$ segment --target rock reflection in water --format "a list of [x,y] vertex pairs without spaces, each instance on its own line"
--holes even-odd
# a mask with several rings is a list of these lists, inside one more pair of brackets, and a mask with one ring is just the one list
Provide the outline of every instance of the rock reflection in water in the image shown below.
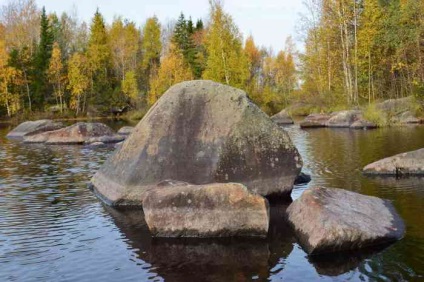
[[314,266],[318,274],[322,275],[333,276],[337,276],[345,273],[355,269],[360,266],[363,261],[382,251],[386,248],[392,244],[384,244],[371,248],[367,248],[355,251],[348,252],[344,252],[311,256],[308,257],[308,261]]
[[[138,258],[151,265],[151,270],[164,279],[170,281],[241,281],[254,279],[265,280],[272,274],[283,274],[285,263],[291,254],[296,243],[296,237],[291,227],[286,220],[285,211],[289,204],[272,205],[270,209],[270,225],[268,239],[238,238],[224,238],[206,239],[184,238],[151,238],[142,210],[119,210],[106,206],[104,207],[112,217],[115,224],[126,238],[127,244],[135,251]],[[356,268],[366,259],[384,249],[385,245],[381,247],[354,252],[307,257],[306,253],[303,253],[303,257],[308,259],[319,275],[337,276]]]
[[144,220],[143,212],[139,210],[116,210],[109,207],[105,207],[112,217],[116,225],[126,237],[131,248],[137,251],[137,256],[144,261],[152,265],[153,269],[163,278],[170,281],[228,281],[249,280],[254,276],[264,279],[268,276],[268,260],[270,256],[270,252],[267,241],[263,239],[229,238],[216,239],[166,238],[151,238],[148,228]]

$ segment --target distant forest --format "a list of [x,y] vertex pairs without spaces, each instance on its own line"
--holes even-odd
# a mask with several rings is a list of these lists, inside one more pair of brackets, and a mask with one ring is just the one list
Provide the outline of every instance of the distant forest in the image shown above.
[[190,79],[209,79],[243,89],[256,104],[270,115],[291,104],[302,103],[313,105],[314,110],[323,110],[341,107],[352,107],[381,100],[414,95],[420,99],[424,94],[424,1],[410,0],[306,0],[305,4],[309,12],[302,16],[301,33],[305,44],[304,51],[299,53],[290,37],[286,39],[284,50],[277,51],[256,45],[253,36],[244,38],[233,19],[225,10],[220,1],[209,0],[210,10],[207,20],[193,19],[182,12],[176,20],[161,24],[155,16],[147,19],[141,27],[122,17],[116,17],[110,25],[105,22],[100,10],[96,11],[90,23],[81,22],[75,13],[47,14],[45,8],[38,8],[34,0],[10,1],[0,8],[0,117],[28,116],[44,112],[64,116],[106,115],[123,108],[143,113],[173,84]]

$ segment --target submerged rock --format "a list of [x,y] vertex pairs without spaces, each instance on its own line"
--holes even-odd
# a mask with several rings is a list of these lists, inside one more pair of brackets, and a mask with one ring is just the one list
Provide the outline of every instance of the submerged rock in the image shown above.
[[107,143],[114,143],[119,142],[125,139],[125,137],[115,134],[111,128],[101,123],[88,123],[80,122],[75,124],[58,130],[46,132],[25,137],[24,140],[25,143],[44,143],[50,145],[56,144],[57,145],[62,144],[66,145],[81,144],[89,144],[98,142]]
[[36,121],[30,121],[24,122],[19,125],[7,134],[6,138],[17,139],[22,139],[26,136],[30,136],[32,135],[55,130],[65,127],[64,126],[61,122],[57,122],[50,120],[38,120]]
[[305,191],[300,198],[293,202],[287,210],[289,220],[293,225],[297,234],[301,244],[308,254],[315,254],[358,249],[366,247],[390,242],[398,240],[402,238],[405,231],[405,227],[403,222],[390,201],[360,194],[340,189],[320,188],[313,188]]
[[377,128],[377,125],[369,121],[365,120],[361,118],[361,119],[358,120],[351,124],[350,128],[355,129],[373,129]]
[[348,110],[344,111],[341,111],[333,114],[331,118],[326,122],[326,126],[329,127],[334,127],[347,128],[349,127],[357,121],[361,119],[362,112],[358,110]]
[[323,114],[310,114],[300,123],[300,127],[303,128],[317,128],[324,127],[326,126],[326,122],[331,118],[331,115]]
[[123,127],[118,130],[118,134],[126,136],[130,135],[134,129],[134,127],[130,126],[125,126]]
[[271,121],[272,120],[279,125],[285,125],[294,124],[293,120],[292,119],[288,114],[286,110],[283,110],[271,117]]
[[172,87],[164,94],[139,123],[120,149],[110,157],[92,179],[93,186],[102,199],[113,205],[124,205],[128,199],[127,195],[137,193],[141,196],[145,190],[168,178],[195,184],[235,182],[244,184],[249,190],[264,196],[281,195],[290,195],[294,181],[302,166],[302,161],[288,134],[247,98],[246,93],[238,89],[210,81],[190,81],[177,84]]
[[407,175],[424,175],[424,148],[418,150],[399,154],[377,161],[366,166],[363,170],[364,174],[377,175],[392,175],[396,176]]
[[158,237],[219,237],[242,236],[255,236],[266,237],[269,223],[269,209],[267,200],[259,195],[251,194],[243,185],[235,183],[219,183],[203,185],[190,185],[186,183],[173,183],[166,182],[159,184],[156,188],[146,192],[143,198],[143,208],[145,215],[145,219],[153,236]]

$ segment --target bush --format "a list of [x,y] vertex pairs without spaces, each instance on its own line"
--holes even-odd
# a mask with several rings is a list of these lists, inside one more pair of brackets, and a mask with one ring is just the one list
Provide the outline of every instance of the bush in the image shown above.
[[380,127],[387,126],[389,123],[389,119],[386,113],[380,109],[376,108],[376,104],[370,104],[365,107],[365,108],[363,112],[363,117],[367,120],[374,123],[378,126]]

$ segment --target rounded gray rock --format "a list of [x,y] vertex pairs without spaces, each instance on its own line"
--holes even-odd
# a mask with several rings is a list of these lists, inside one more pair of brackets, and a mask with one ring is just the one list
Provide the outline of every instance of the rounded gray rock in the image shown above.
[[291,204],[287,210],[288,218],[289,222],[294,226],[297,236],[302,246],[308,254],[316,254],[332,252],[353,250],[391,242],[401,239],[404,235],[405,229],[405,225],[390,201],[371,196],[367,196],[341,189],[325,188],[321,188],[317,187],[306,190],[301,196]]

